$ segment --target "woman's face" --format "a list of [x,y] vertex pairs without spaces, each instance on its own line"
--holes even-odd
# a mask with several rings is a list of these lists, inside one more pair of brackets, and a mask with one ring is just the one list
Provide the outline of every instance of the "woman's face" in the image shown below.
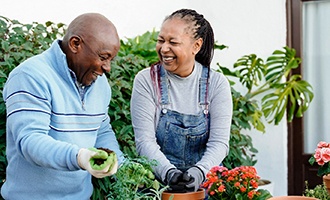
[[192,30],[187,23],[183,20],[179,18],[173,18],[167,20],[163,23],[157,39],[156,50],[158,54],[160,60],[162,64],[166,70],[185,78],[187,76],[193,71],[193,69],[195,62],[195,56],[201,48],[202,43],[202,39],[194,39],[193,36]]

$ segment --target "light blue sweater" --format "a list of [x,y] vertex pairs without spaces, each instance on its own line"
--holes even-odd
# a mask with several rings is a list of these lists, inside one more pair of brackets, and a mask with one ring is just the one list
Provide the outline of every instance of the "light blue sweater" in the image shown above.
[[14,69],[9,76],[3,92],[3,97],[6,103],[7,113],[7,147],[6,151],[8,162],[6,181],[1,189],[2,196],[6,199],[29,200],[48,199],[57,200],[61,199],[76,200],[90,199],[93,189],[90,175],[86,170],[81,170],[77,162],[77,155],[79,148],[98,147],[104,147],[114,150],[117,154],[120,164],[123,159],[119,146],[111,127],[108,112],[108,107],[111,96],[111,90],[105,74],[98,78],[87,90],[82,101],[73,79],[70,74],[65,54],[61,51],[58,40],[53,43],[51,47],[43,53],[27,60]]

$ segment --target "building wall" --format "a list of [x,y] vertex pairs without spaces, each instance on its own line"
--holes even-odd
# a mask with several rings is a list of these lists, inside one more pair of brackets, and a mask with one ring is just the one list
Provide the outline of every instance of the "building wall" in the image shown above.
[[[286,15],[285,0],[186,0],[169,0],[165,1],[155,0],[60,0],[53,1],[37,0],[25,1],[21,0],[1,0],[0,15],[26,23],[37,22],[42,23],[47,21],[60,22],[67,24],[78,15],[87,12],[99,12],[106,16],[116,25],[119,34],[121,38],[137,36],[147,31],[158,30],[165,16],[178,9],[183,8],[192,8],[203,14],[213,27],[215,34],[216,41],[220,44],[224,44],[230,47],[224,50],[216,52],[212,63],[212,67],[216,68],[216,63],[220,63],[223,66],[231,67],[238,58],[246,54],[254,53],[263,58],[270,55],[276,49],[280,49],[286,45]],[[265,134],[254,131],[250,132],[256,147],[259,151],[257,156],[258,162],[256,166],[259,174],[262,178],[269,179],[274,182],[274,196],[283,195],[287,195],[287,129],[286,122],[284,121],[278,126],[267,125]]]

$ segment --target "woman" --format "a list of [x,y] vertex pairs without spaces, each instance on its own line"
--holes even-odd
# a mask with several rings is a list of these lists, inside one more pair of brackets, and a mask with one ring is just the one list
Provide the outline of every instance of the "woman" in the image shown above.
[[224,75],[211,70],[210,65],[213,56],[214,46],[214,37],[212,28],[207,20],[200,14],[193,10],[187,9],[181,9],[166,17],[159,33],[156,48],[160,61],[149,68],[143,70],[135,76],[131,104],[131,112],[137,150],[139,154],[158,161],[158,165],[154,167],[155,174],[163,183],[169,185],[172,190],[180,192],[196,191],[204,180],[207,172],[214,166],[220,164],[227,154],[229,149],[229,139],[232,111],[232,103],[230,86]]

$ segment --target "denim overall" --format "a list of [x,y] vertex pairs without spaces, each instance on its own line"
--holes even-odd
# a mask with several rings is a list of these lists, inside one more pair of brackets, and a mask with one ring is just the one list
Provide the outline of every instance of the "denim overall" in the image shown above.
[[197,163],[202,157],[206,149],[206,144],[209,137],[209,125],[208,104],[207,100],[208,94],[208,68],[203,66],[202,75],[199,81],[199,105],[203,107],[203,109],[199,114],[195,115],[183,114],[166,108],[169,103],[168,86],[168,81],[167,76],[163,67],[159,65],[158,68],[160,92],[161,94],[161,111],[159,121],[156,132],[157,143],[160,145],[161,151],[164,153],[168,160],[180,170],[185,171]]

